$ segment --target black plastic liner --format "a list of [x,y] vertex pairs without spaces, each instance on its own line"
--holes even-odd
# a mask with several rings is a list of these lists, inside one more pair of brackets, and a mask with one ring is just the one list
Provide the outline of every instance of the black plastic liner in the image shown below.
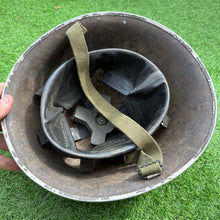
[[[131,51],[111,48],[112,49],[103,49],[89,52],[90,60],[90,75],[92,80],[99,91],[103,95],[112,95],[112,104],[122,112],[130,117],[146,129],[151,134],[158,128],[167,112],[169,104],[169,89],[165,78],[160,70],[150,61],[141,55]],[[79,157],[95,159],[108,158],[124,154],[132,150],[136,147],[127,137],[119,132],[115,128],[112,133],[108,134],[105,143],[100,145],[95,146],[91,149],[82,151],[76,148],[75,142],[70,130],[71,124],[71,114],[76,106],[79,104],[87,108],[93,108],[84,95],[80,86],[76,66],[75,59],[72,58],[60,66],[49,78],[44,88],[41,100],[41,120],[44,132],[48,139],[56,149],[72,157]]]

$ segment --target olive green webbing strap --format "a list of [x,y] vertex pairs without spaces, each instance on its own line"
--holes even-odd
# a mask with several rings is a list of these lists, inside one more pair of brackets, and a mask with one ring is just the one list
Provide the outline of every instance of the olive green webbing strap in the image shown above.
[[158,145],[151,135],[148,134],[145,129],[140,126],[140,125],[130,118],[123,114],[102,97],[102,95],[97,91],[92,83],[90,78],[89,67],[89,57],[88,50],[85,39],[84,35],[87,30],[77,21],[66,33],[68,37],[75,57],[78,73],[78,75],[83,92],[96,109],[108,120],[116,127],[124,133],[138,148],[138,150],[126,155],[127,161],[129,163],[131,162],[139,164],[138,165],[139,174],[146,178],[151,177],[158,175],[162,172],[162,168],[161,168],[163,161],[162,153]]

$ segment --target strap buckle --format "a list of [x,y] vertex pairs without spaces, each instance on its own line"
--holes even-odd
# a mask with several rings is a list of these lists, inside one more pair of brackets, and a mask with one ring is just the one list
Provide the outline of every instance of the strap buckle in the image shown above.
[[161,173],[154,173],[156,174],[147,175],[149,176],[145,176],[142,178],[149,180],[161,175]]
[[142,176],[144,179],[148,179],[149,180],[156,177],[161,175],[162,171],[161,169],[161,172],[154,173],[147,175],[143,176],[141,172],[141,169],[145,167],[149,166],[156,163],[159,163],[159,165],[161,168],[162,169],[163,164],[159,161],[161,160],[156,160],[151,162],[138,166],[138,174]]

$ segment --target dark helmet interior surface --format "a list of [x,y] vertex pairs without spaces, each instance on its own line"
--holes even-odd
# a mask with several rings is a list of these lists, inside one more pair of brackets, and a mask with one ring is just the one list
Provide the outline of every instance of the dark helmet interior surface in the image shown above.
[[[2,121],[2,128],[7,144],[13,157],[25,174],[42,187],[58,195],[71,199],[90,202],[119,200],[139,195],[161,186],[175,178],[192,165],[205,149],[212,135],[215,126],[216,116],[216,101],[215,92],[209,75],[205,67],[197,55],[189,45],[175,33],[157,22],[137,15],[117,12],[102,12],[89,14],[74,18],[59,25],[48,32],[31,45],[22,55],[13,67],[5,85],[4,94],[11,94],[14,98],[13,108],[7,118]],[[138,148],[94,107],[83,92],[79,80],[75,59],[66,33],[77,21],[88,30],[85,37],[89,53],[90,63],[89,67],[91,81],[103,98],[118,110],[139,124],[151,134],[160,147],[163,155],[163,172],[158,176],[149,180],[142,179],[137,173],[136,165],[124,164],[124,155],[129,155]],[[161,123],[168,128],[161,127]]]

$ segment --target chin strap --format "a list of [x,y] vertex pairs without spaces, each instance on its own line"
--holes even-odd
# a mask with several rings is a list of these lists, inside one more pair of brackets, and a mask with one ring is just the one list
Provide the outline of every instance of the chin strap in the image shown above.
[[133,120],[119,111],[107,101],[103,97],[95,88],[91,81],[90,77],[89,68],[89,57],[88,50],[84,35],[87,30],[77,21],[66,33],[69,39],[75,58],[77,67],[78,75],[82,89],[87,98],[100,113],[116,127],[128,137],[138,148],[138,149],[130,153],[125,155],[125,163],[138,163],[138,173],[144,178],[148,179],[152,178],[161,174],[162,170],[163,157],[161,150],[159,146],[153,138],[146,130]]

